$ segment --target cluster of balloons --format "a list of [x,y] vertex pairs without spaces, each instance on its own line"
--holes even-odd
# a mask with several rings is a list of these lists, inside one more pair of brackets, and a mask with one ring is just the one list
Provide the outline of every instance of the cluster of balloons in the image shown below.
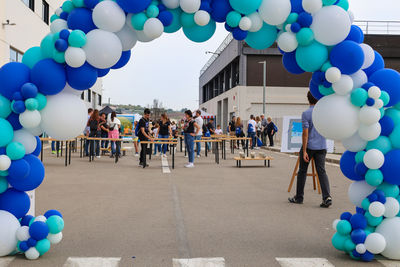
[[4,210],[0,210],[0,225],[2,226],[0,229],[0,256],[4,256],[17,253],[23,253],[27,259],[33,260],[38,258],[50,250],[51,244],[58,244],[62,239],[62,231],[64,228],[64,222],[61,213],[56,210],[49,210],[43,215],[35,217],[27,214],[18,220],[13,214]]

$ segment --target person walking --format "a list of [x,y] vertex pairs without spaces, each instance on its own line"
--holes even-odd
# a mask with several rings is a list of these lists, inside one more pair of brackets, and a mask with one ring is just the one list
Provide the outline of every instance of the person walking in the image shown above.
[[[161,114],[161,119],[159,123],[158,130],[158,138],[163,139],[165,139],[164,142],[165,142],[169,141],[167,140],[169,137],[169,139],[173,138],[173,134],[170,121],[166,113],[162,113],[164,114]],[[167,144],[163,144],[162,147],[162,157],[167,157],[167,150],[168,146]]]
[[57,151],[59,154],[61,150],[60,149],[60,141],[51,141],[51,146],[52,154],[57,154]]
[[[87,125],[90,129],[89,137],[94,138],[101,138],[101,127],[105,122],[106,121],[102,120],[97,109],[95,109],[92,114],[87,124]],[[96,155],[97,158],[100,158],[100,144],[99,140],[90,140],[90,156],[92,156]]]
[[[153,126],[151,130],[151,135],[152,133],[153,138],[157,139],[158,138],[159,126],[158,122],[153,122]],[[158,152],[161,157],[161,145],[159,144],[154,144],[154,151],[153,155],[156,156]]]
[[257,127],[254,115],[252,115],[251,114],[250,119],[248,122],[248,137],[251,138],[251,149],[255,149],[254,148],[256,144],[256,127]]
[[311,159],[314,159],[322,192],[322,202],[320,207],[327,208],[332,205],[332,200],[330,192],[329,180],[325,168],[325,164],[327,149],[326,139],[318,133],[313,124],[312,118],[312,114],[314,107],[318,101],[318,100],[314,98],[310,91],[307,96],[310,106],[311,107],[302,114],[302,125],[303,129],[302,140],[302,147],[299,154],[300,160],[300,165],[297,177],[297,188],[296,195],[293,197],[288,199],[290,203],[302,204],[304,199],[304,189],[306,181],[308,168]]
[[[105,139],[109,138],[109,127],[107,122],[101,126],[101,138],[105,138]],[[108,148],[109,142],[108,140],[102,140],[101,143],[101,149],[107,150],[106,149]],[[101,113],[100,115],[103,121],[106,121],[106,115],[105,113]],[[103,151],[103,155],[109,151]]]
[[274,146],[274,142],[273,138],[276,133],[278,129],[277,127],[272,120],[271,116],[270,118],[269,116],[267,119],[268,124],[267,125],[267,135],[270,143],[270,147],[272,147]]
[[[236,121],[236,128],[235,133],[237,138],[241,138],[245,137],[245,135],[243,129],[243,123],[240,117],[238,117]],[[245,146],[245,141],[243,140],[241,140],[241,143],[238,139],[237,141],[237,145],[238,149],[240,146],[240,142],[242,145],[243,150]]]
[[[197,110],[195,114],[195,121],[196,123],[200,128],[199,132],[196,135],[194,140],[201,141],[203,134],[203,119],[201,116],[201,111],[199,110]],[[201,142],[197,142],[196,147],[197,157],[200,158],[201,156]]]
[[138,121],[135,121],[133,125],[132,138],[133,136],[133,142],[135,150],[135,157],[139,157],[139,153],[138,142],[139,139],[137,135],[136,134],[136,128],[138,124]]
[[185,167],[188,168],[193,168],[194,166],[194,159],[195,155],[194,150],[194,142],[195,138],[199,133],[201,129],[201,128],[193,118],[193,114],[190,110],[186,110],[185,112],[185,116],[186,120],[183,129],[184,127],[184,133],[185,143],[188,154],[189,162]]
[[[120,132],[121,124],[120,120],[117,118],[116,113],[117,112],[112,112],[110,116],[108,121],[109,129],[108,138],[113,139],[119,139],[120,135],[119,137]],[[111,141],[111,153],[110,157],[113,158],[116,153],[120,154],[120,148],[116,148],[116,141]]]
[[[138,132],[138,136],[140,141],[154,141],[154,140],[150,135],[149,127],[151,110],[147,108],[144,110],[144,114],[143,116],[140,120],[138,124],[139,131]],[[147,144],[145,144],[141,143],[140,160],[139,166],[145,167],[144,168],[149,166],[146,162]]]
[[[85,155],[88,156],[89,156],[89,142],[86,138],[85,140],[84,148],[85,152]],[[87,122],[89,122],[90,119],[92,115],[94,110],[91,107],[90,109],[89,107],[88,112]],[[84,135],[87,137],[89,137],[90,131],[90,127],[88,126],[87,125],[84,131]]]

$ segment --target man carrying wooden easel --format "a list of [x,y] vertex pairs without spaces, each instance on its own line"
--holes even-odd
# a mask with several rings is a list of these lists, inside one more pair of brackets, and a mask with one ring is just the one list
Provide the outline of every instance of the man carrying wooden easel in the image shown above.
[[318,133],[313,124],[312,119],[312,114],[314,107],[318,101],[318,100],[314,98],[310,91],[307,96],[310,106],[311,107],[302,114],[302,124],[303,128],[302,139],[302,147],[300,151],[300,165],[297,177],[297,191],[294,197],[288,199],[290,203],[298,204],[302,204],[304,199],[304,189],[306,181],[308,168],[311,159],[314,159],[321,187],[323,200],[320,206],[324,208],[327,208],[332,205],[332,199],[330,195],[330,189],[328,177],[325,170],[325,160],[327,152],[327,148],[326,139]]

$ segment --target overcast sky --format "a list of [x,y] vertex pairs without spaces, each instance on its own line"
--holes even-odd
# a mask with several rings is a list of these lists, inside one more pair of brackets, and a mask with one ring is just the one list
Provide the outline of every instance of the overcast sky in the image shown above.
[[[114,70],[103,79],[104,94],[104,102],[108,102],[109,97],[112,104],[132,104],[144,106],[151,103],[156,98],[160,100],[165,107],[176,109],[187,108],[193,109],[198,107],[198,82],[200,70],[211,56],[206,55],[206,51],[215,51],[228,34],[220,24],[216,33],[212,39],[207,42],[199,44],[189,41],[181,31],[174,34],[165,34],[160,38],[150,43],[139,43],[133,48],[131,61],[123,69]],[[354,13],[357,20],[367,20],[400,21],[400,0],[350,0],[351,9]]]

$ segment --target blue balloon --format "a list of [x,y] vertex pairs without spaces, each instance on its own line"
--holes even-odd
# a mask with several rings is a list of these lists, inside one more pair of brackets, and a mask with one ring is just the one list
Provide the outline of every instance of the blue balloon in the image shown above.
[[32,83],[25,83],[21,88],[21,94],[24,100],[28,99],[29,98],[35,98],[37,96],[38,92],[38,88]]
[[126,12],[129,13],[139,13],[145,10],[151,4],[151,0],[117,0],[118,5]]
[[299,14],[303,12],[304,12],[304,10],[302,6],[302,0],[289,0],[291,1],[292,13],[299,13]]
[[158,4],[158,6],[157,6],[159,10],[160,13],[167,10],[167,7],[163,4]]
[[225,29],[229,32],[233,32],[234,28],[228,25],[228,23],[225,23],[224,25]]
[[34,155],[38,157],[39,156],[41,152],[42,144],[40,138],[37,136],[35,136],[37,143],[37,145],[35,149],[32,153]]
[[238,27],[236,27],[235,29],[234,27],[233,33],[232,31],[234,39],[239,40],[237,41],[241,41],[245,40],[248,34],[248,31],[244,31],[242,30]]
[[396,149],[389,152],[385,155],[385,160],[384,164],[381,169],[385,181],[390,184],[395,185],[400,185],[400,176],[399,178],[398,174],[400,171],[400,149]]
[[384,116],[379,122],[381,126],[381,135],[385,136],[389,136],[393,131],[395,126],[393,119],[388,116]]
[[14,177],[8,176],[8,180],[11,186],[12,186],[16,189],[22,191],[30,191],[36,189],[43,181],[45,174],[45,170],[43,165],[39,158],[33,155],[28,155],[24,156],[24,160],[26,160],[30,166],[30,171],[28,175],[25,179],[22,179],[18,177]]
[[297,23],[301,25],[301,27],[310,27],[313,21],[312,15],[306,12],[303,12],[299,14],[297,21]]
[[32,81],[37,87],[40,93],[47,95],[53,95],[57,94],[63,90],[66,85],[66,74],[63,65],[57,63],[51,59],[45,59],[38,62],[33,68],[31,72],[31,77]]
[[368,167],[362,162],[358,163],[357,163],[354,168],[355,168],[355,173],[361,177],[365,177],[366,174],[368,170]]
[[169,11],[161,11],[158,16],[158,18],[162,23],[164,27],[168,27],[169,26],[172,24],[174,18],[173,14]]
[[314,98],[318,99],[318,100],[322,98],[323,97],[324,97],[319,90],[319,88],[318,84],[314,83],[311,79],[309,86],[311,94],[315,97]]
[[292,53],[285,53],[282,58],[282,61],[284,66],[286,70],[293,74],[301,74],[305,72],[298,66],[296,59],[296,53],[294,52],[290,52]]
[[375,58],[373,64],[368,68],[363,71],[367,74],[368,78],[369,77],[374,73],[379,70],[384,68],[385,67],[385,63],[383,58],[379,53],[375,51]]
[[377,86],[382,90],[387,92],[388,93],[390,97],[390,102],[389,100],[388,106],[393,106],[397,104],[400,100],[400,74],[396,71],[392,69],[382,69],[375,72],[375,73],[371,75],[369,81],[373,83]]
[[0,210],[4,210],[9,212],[14,215],[17,219],[19,219],[26,215],[29,210],[30,206],[30,199],[28,195],[24,192],[19,191],[13,188],[9,188],[2,194],[0,194]]
[[[31,168],[28,162],[24,159],[20,159],[18,160],[13,160],[9,169],[8,168],[8,173],[9,175],[7,179],[11,185],[10,180],[22,181],[23,180],[28,176],[31,171]],[[24,191],[26,190],[22,190],[20,191]]]
[[99,0],[84,0],[84,2],[85,6],[91,9],[95,8],[95,6],[101,1]]
[[345,41],[335,46],[331,51],[330,58],[331,64],[336,67],[340,69],[343,74],[347,74],[349,75],[353,74],[359,70],[360,70],[364,62],[364,57],[365,59],[364,53],[360,45],[355,42],[351,41]]
[[325,73],[321,71],[317,71],[313,73],[312,77],[312,81],[318,85],[324,84],[323,83],[325,80]]
[[356,207],[356,213],[364,215],[366,211],[362,208],[358,207]]
[[370,253],[372,252],[366,251],[365,253],[361,255],[361,259],[366,262],[371,262],[374,258],[374,254]]
[[31,215],[24,215],[26,216],[22,217],[20,222],[21,224],[21,226],[29,226],[30,221],[35,217]]
[[[367,236],[364,230],[360,229],[354,229],[356,230],[352,231],[351,236],[352,241],[356,244],[361,244],[365,242]],[[361,216],[365,217],[362,215],[361,215]]]
[[12,100],[18,101],[19,100],[23,100],[23,98],[21,92],[17,91],[19,92],[14,92],[12,96]]
[[292,24],[290,29],[292,29],[290,30],[294,33],[298,33],[301,29],[302,28],[300,24],[296,22]]
[[66,67],[66,71],[67,81],[69,85],[73,88],[77,90],[85,90],[91,88],[96,82],[98,77],[98,73],[96,68],[92,67],[90,64],[86,63],[84,65],[78,68],[73,68],[69,66]]
[[342,220],[346,220],[350,222],[350,220],[352,216],[353,215],[349,212],[345,212],[341,214],[340,219]]
[[29,247],[33,247],[36,246],[37,242],[38,241],[32,238],[29,238],[27,242],[27,243]]
[[97,69],[99,79],[100,78],[106,76],[110,71],[110,69]]
[[92,16],[92,12],[90,9],[84,8],[75,8],[75,9],[71,11],[68,17],[67,24],[68,22],[68,28],[72,30],[81,30],[86,34],[92,30],[93,30],[97,28],[93,21]]
[[59,34],[60,38],[66,41],[68,41],[69,36],[70,34],[69,30],[65,29],[59,32],[61,33]]
[[56,210],[49,210],[43,215],[47,218],[48,218],[54,215],[61,216],[59,217],[63,218],[62,214],[60,214],[62,213]]
[[7,98],[11,100],[14,92],[19,92],[22,86],[30,81],[30,70],[28,66],[22,63],[15,62],[11,62],[6,64],[0,68],[0,94]]
[[211,18],[217,22],[219,22],[221,23],[226,21],[227,16],[229,12],[233,11],[233,10],[229,2],[229,0],[214,0],[211,4],[212,11],[211,14]]
[[131,51],[129,50],[127,51],[123,51],[121,57],[117,63],[112,67],[110,68],[113,69],[119,69],[125,66],[129,61],[131,57]]
[[364,179],[362,176],[358,175],[355,171],[356,162],[355,157],[356,153],[348,151],[346,151],[342,156],[340,162],[340,167],[343,174],[348,178],[355,181],[360,181]]
[[352,25],[351,28],[351,30],[349,34],[346,39],[346,40],[353,41],[360,44],[364,42],[364,34],[361,28],[356,25]]
[[370,194],[367,198],[368,198],[368,199],[371,203],[377,201],[378,199],[378,195],[375,193]]
[[36,221],[31,224],[29,228],[29,233],[31,237],[37,241],[41,240],[46,238],[49,233],[49,228],[45,222],[40,221]]
[[60,14],[60,18],[64,20],[67,20],[68,18],[69,13],[68,13],[64,11]]
[[209,12],[207,13],[211,13],[212,12],[211,3],[206,1],[202,1],[201,4],[200,9],[198,10],[203,10]]
[[13,112],[7,117],[7,120],[11,125],[15,131],[18,130],[22,129],[23,128],[19,121],[19,115]]
[[367,226],[367,220],[364,215],[360,214],[355,214],[350,218],[350,222],[351,224],[353,229],[365,229]]
[[216,24],[214,20],[211,20],[208,25],[204,26],[200,26],[196,25],[192,27],[188,28],[187,27],[183,27],[183,31],[186,37],[190,40],[194,42],[200,42],[198,43],[204,42],[210,39],[214,34],[216,30]]
[[26,109],[24,101],[21,101],[19,100],[12,103],[12,110],[15,112],[19,114],[23,113]]
[[29,249],[29,245],[28,245],[27,241],[23,241],[19,243],[19,250],[21,250],[23,252],[27,251]]
[[375,190],[374,192],[377,196],[378,197],[378,201],[382,203],[383,204],[385,204],[387,200],[385,194],[382,190]]
[[257,32],[250,32],[245,40],[248,45],[253,48],[256,49],[260,50],[268,48],[274,43],[277,37],[277,30],[275,26],[272,26],[265,23],[263,23],[263,27]]
[[68,48],[68,42],[66,40],[62,39],[58,39],[55,43],[55,47],[57,50],[57,51],[61,52],[65,52]]

